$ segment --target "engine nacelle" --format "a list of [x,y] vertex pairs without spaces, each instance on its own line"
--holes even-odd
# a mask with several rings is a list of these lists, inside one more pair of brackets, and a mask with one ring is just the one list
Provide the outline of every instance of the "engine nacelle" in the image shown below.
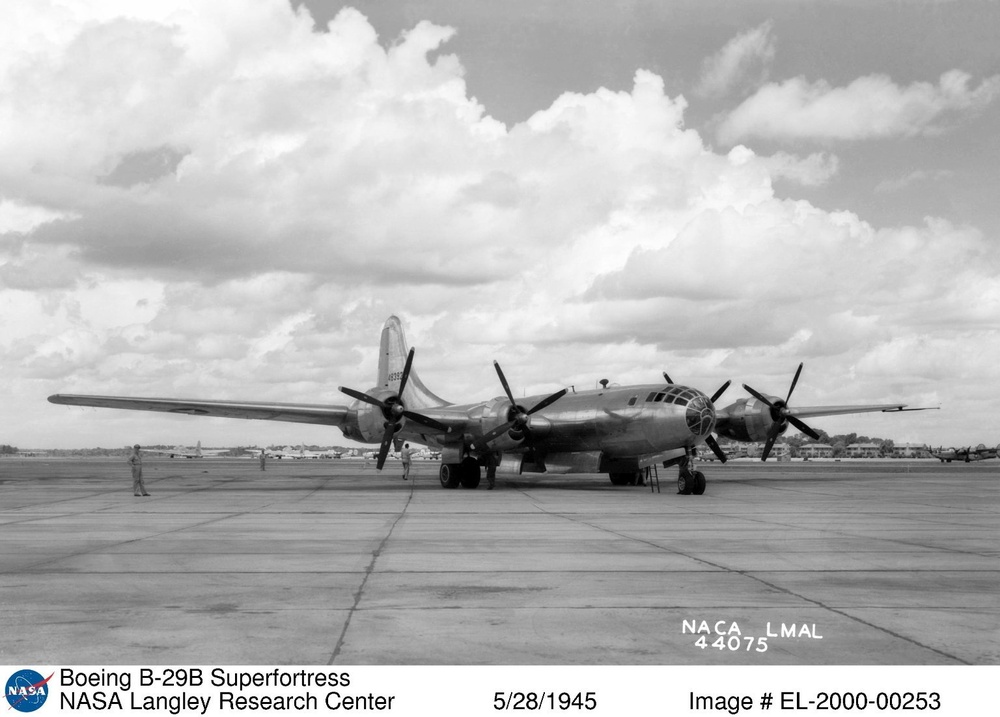
[[[490,443],[490,449],[502,451],[521,447],[530,433],[531,437],[538,438],[547,435],[551,428],[551,423],[541,415],[535,414],[527,417],[524,427],[518,426],[511,426],[509,430],[493,439]],[[483,406],[478,415],[481,430],[483,435],[511,422],[518,413],[523,413],[523,406],[515,407],[504,396],[493,399]]]
[[[511,404],[506,398],[500,397],[491,400],[483,407],[480,416],[480,429],[483,435],[509,422],[513,416],[514,409]],[[506,450],[521,446],[525,438],[524,432],[513,429],[508,431],[491,442],[491,447],[497,450]]]
[[[387,419],[379,407],[371,404],[355,400],[350,409],[350,418],[343,430],[345,437],[362,442],[373,443],[380,443],[384,434]],[[392,402],[397,395],[391,389],[381,388],[375,388],[365,392],[385,402]],[[406,419],[402,418],[399,426],[405,424]]]
[[[738,400],[733,404],[717,411],[715,429],[720,436],[743,442],[761,442],[766,441],[775,423],[770,407],[755,398]],[[788,422],[782,419],[779,435],[787,430]],[[767,398],[774,403],[783,402],[779,398],[768,395]]]

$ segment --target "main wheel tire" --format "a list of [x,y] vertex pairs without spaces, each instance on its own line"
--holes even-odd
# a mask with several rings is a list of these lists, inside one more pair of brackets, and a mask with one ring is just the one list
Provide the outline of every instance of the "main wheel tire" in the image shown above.
[[478,463],[474,458],[468,457],[461,462],[459,471],[461,487],[468,489],[473,489],[477,488],[480,482],[481,476],[480,468]]
[[692,493],[695,495],[703,495],[705,491],[707,482],[703,473],[699,471],[694,471],[694,484],[692,488]]
[[677,482],[678,493],[682,495],[691,495],[694,485],[694,475],[687,471],[680,471]]
[[443,488],[452,489],[457,488],[460,483],[460,464],[446,464],[442,463],[439,472],[439,479]]

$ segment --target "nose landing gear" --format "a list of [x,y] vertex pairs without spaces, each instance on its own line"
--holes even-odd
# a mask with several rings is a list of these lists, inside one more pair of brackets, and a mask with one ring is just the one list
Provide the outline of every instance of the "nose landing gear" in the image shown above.
[[679,473],[677,481],[678,494],[685,495],[700,495],[704,494],[706,487],[706,479],[703,473],[697,470],[693,470],[691,466],[693,453],[689,451],[686,456],[679,461]]

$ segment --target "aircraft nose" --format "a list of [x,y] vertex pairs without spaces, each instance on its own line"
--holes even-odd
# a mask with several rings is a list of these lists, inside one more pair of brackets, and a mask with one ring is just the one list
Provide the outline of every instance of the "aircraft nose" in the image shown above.
[[686,413],[686,422],[689,429],[696,436],[701,437],[709,435],[714,428],[716,417],[714,407],[709,399],[703,395],[698,395],[689,402]]

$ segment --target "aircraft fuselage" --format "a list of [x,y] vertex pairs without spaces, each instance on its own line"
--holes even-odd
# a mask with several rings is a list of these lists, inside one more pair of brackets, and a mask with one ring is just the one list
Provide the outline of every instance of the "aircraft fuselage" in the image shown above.
[[[546,452],[563,453],[599,451],[612,460],[659,453],[668,450],[696,446],[715,428],[715,410],[707,396],[698,390],[678,385],[648,384],[567,393],[556,403],[529,417],[525,432],[513,429],[493,442],[491,448],[502,451],[519,449],[527,442],[543,446]],[[508,421],[512,408],[508,398],[501,396],[482,403],[422,409],[425,416],[465,414],[469,427],[476,427],[480,436]],[[409,421],[400,432],[401,438],[427,442],[427,430]],[[546,397],[532,396],[518,400],[518,406],[527,410]],[[437,444],[444,446],[467,437],[454,435]]]

